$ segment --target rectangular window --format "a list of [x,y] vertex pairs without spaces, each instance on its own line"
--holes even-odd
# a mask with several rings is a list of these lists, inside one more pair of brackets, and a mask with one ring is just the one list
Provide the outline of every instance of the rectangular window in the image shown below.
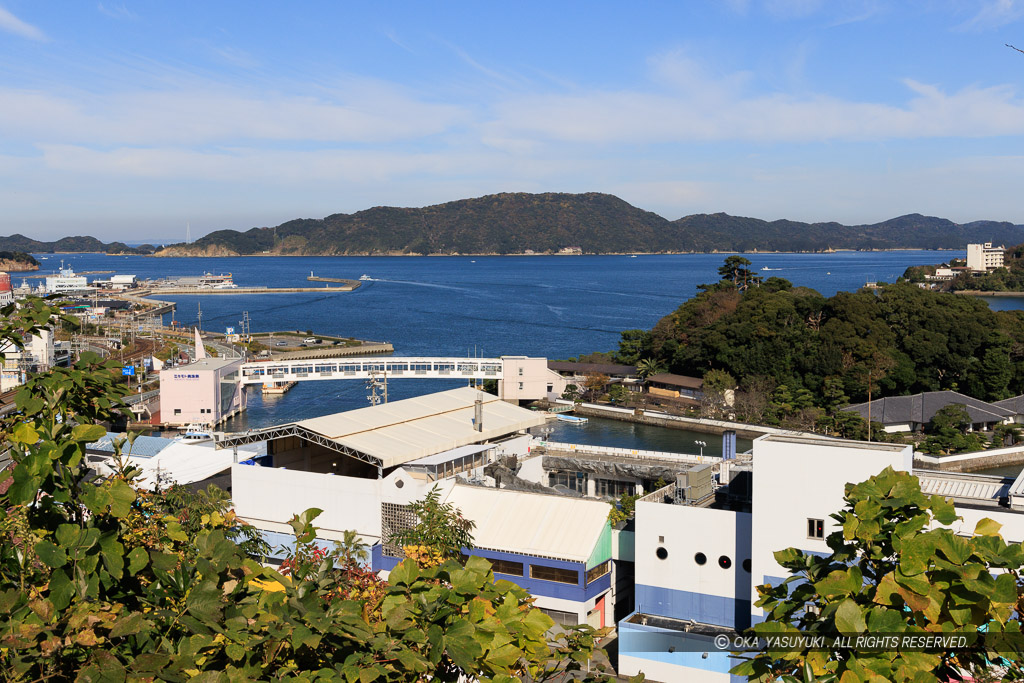
[[553,470],[548,473],[548,484],[550,487],[563,486],[573,491],[586,494],[587,488],[587,474],[582,472]]
[[539,565],[530,565],[530,578],[575,585],[579,584],[579,572],[575,570],[571,570]]
[[[488,561],[491,565],[493,572],[514,576],[524,576],[524,563],[492,558],[482,558]],[[469,556],[464,553],[460,555],[463,565],[469,560]]]
[[824,521],[820,519],[816,519],[808,518],[807,523],[807,537],[811,539],[824,539]]
[[497,559],[488,559],[492,566],[492,571],[506,575],[517,576],[524,576],[524,567],[523,563]]
[[610,571],[610,560],[598,565],[587,571],[586,576],[586,583],[589,584],[595,580],[609,573]]
[[624,494],[633,495],[635,491],[635,483],[614,480],[596,479],[596,494],[598,497],[611,498],[617,498]]
[[178,408],[174,409],[174,414],[177,415],[181,414],[181,409],[176,409]]
[[556,624],[564,626],[578,626],[578,616],[574,613],[544,608],[537,608],[550,617]]
[[524,386],[524,384],[523,382],[519,382],[518,384],[518,388],[519,390],[523,390]]

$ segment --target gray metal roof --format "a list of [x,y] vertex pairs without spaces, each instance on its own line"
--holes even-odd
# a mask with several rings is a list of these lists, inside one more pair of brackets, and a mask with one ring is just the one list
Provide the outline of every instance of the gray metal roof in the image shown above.
[[579,375],[593,372],[594,373],[606,374],[610,376],[635,376],[637,371],[635,366],[618,364],[604,363],[587,363],[563,361],[547,361],[548,368],[557,372],[572,372]]
[[1008,496],[1012,481],[1006,478],[995,476],[918,470],[914,470],[914,474],[918,477],[922,492],[928,495],[935,494],[964,501],[991,502],[997,502],[1000,498]]
[[[132,445],[125,441],[122,447],[122,454],[138,458],[151,458],[157,455],[166,448],[174,443],[173,440],[160,437],[138,436]],[[124,436],[123,434],[109,432],[98,441],[87,444],[86,451],[97,454],[114,453],[113,441]]]
[[[982,423],[999,422],[1014,415],[1012,411],[994,404],[985,402],[954,391],[940,391],[936,392],[926,392],[909,396],[888,397],[871,401],[871,420],[885,425],[911,423],[924,424],[930,422],[935,413],[945,406],[959,404],[965,407],[972,423]],[[869,404],[866,402],[845,407],[844,411],[856,412],[867,420]]]

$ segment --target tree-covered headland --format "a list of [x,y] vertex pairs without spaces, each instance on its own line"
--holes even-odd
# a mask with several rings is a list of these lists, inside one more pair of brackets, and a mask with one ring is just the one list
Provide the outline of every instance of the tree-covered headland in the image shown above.
[[778,277],[763,278],[751,270],[749,260],[731,255],[720,270],[721,281],[700,286],[697,294],[659,321],[652,330],[625,330],[614,357],[618,363],[655,364],[672,373],[717,379],[738,386],[734,411],[739,418],[761,423],[788,423],[809,428],[816,425],[851,436],[840,423],[860,420],[855,414],[838,414],[838,407],[871,398],[951,389],[982,400],[997,400],[1024,393],[1024,311],[992,311],[983,300],[932,291],[904,282],[827,297]]

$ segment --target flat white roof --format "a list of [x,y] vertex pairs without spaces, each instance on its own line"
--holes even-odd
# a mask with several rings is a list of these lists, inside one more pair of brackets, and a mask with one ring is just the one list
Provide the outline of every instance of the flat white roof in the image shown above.
[[609,504],[603,501],[456,484],[445,500],[460,510],[464,516],[477,524],[472,533],[475,546],[479,548],[540,556],[587,563],[608,522]]
[[[324,436],[342,445],[379,460],[384,469],[460,447],[500,438],[545,423],[545,414],[524,409],[501,400],[496,396],[471,388],[465,387],[394,402],[296,422],[295,425]],[[479,397],[483,402],[482,432],[474,427],[475,400]]]

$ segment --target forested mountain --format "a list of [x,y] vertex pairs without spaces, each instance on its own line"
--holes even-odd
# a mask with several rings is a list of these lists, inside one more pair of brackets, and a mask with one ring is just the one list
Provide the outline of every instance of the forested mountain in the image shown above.
[[31,253],[105,253],[148,254],[153,252],[155,248],[151,245],[145,245],[136,248],[130,247],[120,242],[105,243],[93,237],[85,236],[77,236],[67,237],[51,242],[46,242],[33,239],[20,234],[14,234],[6,237],[0,235],[0,250],[4,250]]
[[344,254],[480,254],[553,253],[568,247],[579,247],[584,253],[758,251],[823,251],[831,249],[963,249],[968,242],[989,241],[1024,242],[1024,226],[987,221],[959,224],[943,219],[914,214],[871,225],[846,226],[836,223],[805,223],[785,220],[771,221],[718,214],[698,214],[671,221],[607,194],[504,193],[421,208],[379,207],[351,214],[335,214],[322,219],[296,219],[275,227],[215,231],[192,243],[170,246],[158,252],[157,256],[271,254],[339,255]]
[[[563,249],[578,248],[584,253],[653,253],[921,249],[963,249],[968,242],[1024,242],[1024,226],[987,220],[957,225],[949,220],[913,214],[870,225],[845,226],[836,222],[808,223],[786,220],[769,221],[720,213],[691,215],[672,221],[633,206],[615,196],[598,193],[503,193],[420,208],[377,207],[351,214],[334,214],[321,219],[296,219],[274,227],[215,231],[191,243],[170,245],[157,251],[157,256],[219,256],[265,254],[301,255],[420,254],[495,254],[556,253]],[[152,246],[132,248],[118,242],[106,244],[92,237],[67,237],[55,242],[41,242],[18,234],[0,238],[0,249],[39,253],[67,252],[151,253]]]

